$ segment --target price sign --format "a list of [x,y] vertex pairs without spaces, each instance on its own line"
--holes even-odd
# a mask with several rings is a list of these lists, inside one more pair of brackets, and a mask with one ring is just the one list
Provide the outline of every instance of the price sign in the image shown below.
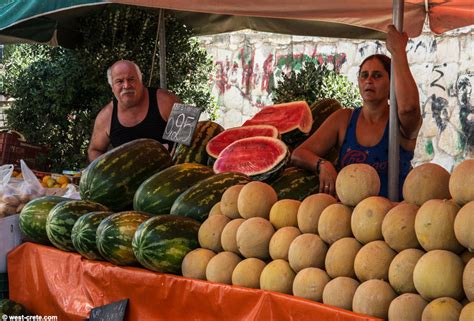
[[92,309],[90,313],[89,321],[123,321],[125,316],[125,312],[128,304],[128,299],[124,299],[119,301],[113,302],[109,304],[98,307]]
[[201,111],[201,110],[195,107],[190,105],[180,104],[175,103],[170,114],[164,133],[162,138],[167,140],[172,141],[189,146],[191,142]]

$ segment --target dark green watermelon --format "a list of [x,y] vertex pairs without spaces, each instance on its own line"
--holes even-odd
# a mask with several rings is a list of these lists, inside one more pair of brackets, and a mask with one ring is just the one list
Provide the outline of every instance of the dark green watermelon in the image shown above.
[[113,213],[106,211],[99,211],[97,212],[91,212],[83,215],[77,220],[72,229],[71,237],[72,243],[77,252],[83,256],[88,259],[95,260],[101,260],[103,259],[99,252],[97,248],[96,241],[96,235],[97,229],[101,221]]
[[83,200],[71,200],[58,203],[52,208],[47,217],[46,228],[47,235],[52,244],[58,248],[65,251],[75,251],[75,249],[72,242],[71,235],[73,227],[77,220],[84,214],[95,211],[108,211],[108,208],[101,204],[94,202]]
[[172,166],[157,173],[146,180],[141,184],[134,196],[134,210],[146,212],[154,215],[165,214],[169,214],[174,201],[180,194],[201,180],[214,175],[211,168],[200,164],[190,163],[185,163]]
[[47,245],[51,244],[48,238],[46,230],[46,223],[49,212],[54,206],[61,202],[69,200],[69,199],[57,196],[44,196],[30,201],[24,206],[19,216],[19,226],[22,232],[27,236],[29,240],[33,242]]
[[105,205],[114,211],[120,211],[132,208],[134,195],[139,186],[149,177],[163,169],[169,167],[172,163],[171,157],[167,149],[160,143],[152,139],[137,139],[113,149],[102,155],[91,163],[82,174],[80,182],[80,193],[82,199],[94,201]]
[[134,211],[126,211],[117,213],[111,215],[102,220],[97,229],[96,240],[98,250],[102,257],[113,264],[120,265],[138,265],[138,262],[133,253],[132,244],[133,237],[138,226],[151,217],[149,213]]
[[160,215],[152,218],[141,224],[136,231],[132,243],[133,251],[138,261],[145,267],[154,271],[165,273],[181,274],[181,264],[186,254],[199,246],[198,238],[198,234],[200,223],[193,219],[187,217],[168,215]]
[[302,201],[303,199],[312,194],[319,192],[319,177],[312,172],[296,167],[288,167],[276,178],[268,183],[274,188],[278,196],[278,199],[293,199]]

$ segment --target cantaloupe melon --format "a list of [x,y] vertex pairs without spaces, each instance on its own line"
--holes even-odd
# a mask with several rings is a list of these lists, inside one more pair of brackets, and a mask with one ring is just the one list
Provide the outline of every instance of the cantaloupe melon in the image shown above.
[[217,254],[209,249],[199,248],[186,254],[182,262],[182,275],[189,278],[206,280],[206,269],[207,265],[211,258]]
[[232,274],[232,284],[249,288],[260,289],[260,276],[266,264],[265,262],[259,259],[255,258],[250,258],[242,260],[238,263],[234,270]]
[[471,303],[466,304],[461,311],[459,319],[459,321],[471,321],[473,320],[474,312],[474,302],[469,302]]
[[466,296],[469,300],[470,301],[474,301],[474,259],[471,259],[466,265],[463,272],[463,278],[462,280],[463,286]]
[[470,201],[461,208],[455,218],[454,225],[454,230],[456,238],[460,244],[474,252],[474,201]]
[[452,298],[448,297],[444,297],[433,300],[428,304],[423,311],[421,321],[459,321],[460,314],[462,309],[462,305],[457,301]]
[[295,277],[293,284],[293,295],[311,300],[318,302],[322,302],[322,297],[324,288],[330,280],[330,278],[324,270],[317,268],[306,268],[298,272]]
[[249,258],[253,257],[265,260],[269,258],[269,242],[275,231],[272,225],[268,220],[261,217],[253,217],[246,220],[237,228],[236,239],[238,250],[245,258]]
[[273,260],[280,259],[288,260],[288,253],[290,245],[295,238],[301,234],[300,230],[295,227],[287,226],[289,227],[284,227],[276,231],[273,235],[270,241],[269,246],[269,252],[270,256]]
[[218,252],[222,251],[221,239],[221,235],[222,231],[226,225],[230,220],[229,218],[223,215],[214,215],[207,218],[201,225],[198,232],[198,239],[201,247],[209,249],[217,253]]
[[237,204],[238,196],[240,192],[244,185],[240,184],[229,187],[226,189],[221,198],[220,205],[221,212],[225,215],[231,219],[239,218],[241,217],[238,211]]
[[364,282],[358,287],[354,295],[353,302],[353,312],[364,314],[371,316],[387,319],[390,303],[396,298],[396,294],[388,283],[381,280],[373,279]]
[[217,254],[213,257],[209,261],[206,268],[206,278],[208,281],[221,283],[228,284],[232,284],[232,274],[234,269],[241,260],[241,258],[236,254],[232,252],[228,252],[224,251]]
[[355,238],[364,245],[372,241],[379,240],[383,240],[381,228],[384,218],[388,211],[393,207],[393,203],[387,198],[379,196],[372,196],[363,200],[356,205],[352,213],[351,220],[351,228]]
[[332,278],[343,276],[354,278],[356,277],[354,269],[354,261],[358,251],[362,248],[362,244],[360,243],[354,238],[347,237],[340,239],[335,242],[330,246],[325,259],[325,268],[329,276]]
[[399,296],[392,301],[389,307],[388,314],[388,320],[393,321],[417,321],[421,320],[422,314],[424,309],[428,303],[427,301],[422,298],[419,294],[411,293],[406,293]]
[[406,249],[415,248],[422,248],[416,236],[415,227],[415,218],[419,207],[416,205],[408,203],[400,203],[389,211],[385,217],[382,224],[382,234],[385,241],[390,247],[398,252],[400,252]]
[[208,217],[215,215],[223,215],[223,213],[221,211],[220,205],[220,201],[216,203],[212,206],[212,207],[209,213]]
[[424,299],[431,300],[442,297],[451,297],[455,299],[460,299],[464,296],[462,280],[463,276],[463,270],[464,266],[461,259],[454,253],[444,250],[434,250],[428,252],[421,257],[416,264],[413,273],[413,279],[416,290]]
[[331,244],[340,239],[346,237],[352,237],[351,224],[351,217],[352,209],[345,205],[338,203],[327,206],[323,211],[320,216],[318,224],[318,233],[322,240],[327,243]]
[[466,159],[456,166],[452,172],[449,182],[449,191],[453,198],[456,203],[463,205],[471,201],[474,201],[474,159]]
[[295,276],[296,275],[289,265],[287,261],[280,259],[271,261],[271,262],[266,265],[261,274],[260,279],[260,287],[262,290],[266,290],[288,294],[292,294],[292,287]]
[[380,191],[380,179],[376,170],[372,166],[365,164],[350,164],[342,169],[338,174],[336,180],[336,193],[340,201],[347,206],[356,206],[359,202],[368,197],[378,195]]
[[319,218],[323,210],[329,205],[337,203],[337,200],[332,196],[328,194],[324,193],[319,193],[310,195],[303,200],[298,210],[297,217],[298,227],[302,233],[312,233],[317,234]]
[[377,279],[388,280],[388,273],[390,264],[397,253],[391,249],[384,241],[378,240],[379,241],[374,241],[367,244],[362,247],[357,254],[354,261],[354,270],[358,279],[362,282],[372,279]]
[[233,252],[237,254],[240,254],[237,244],[236,237],[237,230],[240,225],[246,220],[242,218],[238,218],[232,220],[226,224],[222,231],[221,236],[221,244],[224,251],[228,251]]
[[424,251],[417,249],[406,249],[397,254],[390,264],[389,268],[388,279],[390,284],[395,291],[400,294],[405,293],[417,293],[413,281],[413,271],[417,262],[425,253]]
[[415,220],[415,230],[417,238],[422,247],[427,251],[436,250],[447,250],[456,253],[460,253],[464,250],[462,246],[456,239],[454,231],[454,224],[455,218],[460,208],[457,204],[449,200],[432,199],[423,204],[418,211]]
[[283,199],[276,202],[271,208],[269,216],[270,221],[276,230],[286,226],[292,226],[297,227],[297,217],[298,209],[301,203],[300,201],[291,199]]
[[408,174],[403,185],[403,198],[408,202],[419,206],[423,205],[426,201],[433,199],[450,199],[451,197],[448,186],[450,177],[450,175],[448,171],[439,165],[432,163],[426,163],[412,169]]
[[260,217],[266,218],[268,219],[271,207],[278,199],[277,194],[271,185],[258,181],[253,181],[246,184],[241,190],[238,196],[237,204],[238,212],[243,218]]
[[324,268],[325,258],[328,249],[326,244],[321,240],[319,236],[309,233],[305,233],[295,238],[290,245],[288,255],[288,261],[292,269],[297,273],[301,270],[309,267]]
[[352,303],[354,294],[357,288],[360,284],[357,280],[347,277],[337,277],[327,283],[323,291],[323,303],[329,305],[348,310],[352,310]]

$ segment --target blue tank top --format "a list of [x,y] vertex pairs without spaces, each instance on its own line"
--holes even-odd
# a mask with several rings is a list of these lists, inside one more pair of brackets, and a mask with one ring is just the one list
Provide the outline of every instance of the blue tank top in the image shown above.
[[[341,169],[349,164],[360,163],[364,163],[370,165],[375,168],[379,175],[381,184],[380,196],[388,197],[388,147],[389,145],[388,122],[385,128],[383,136],[381,140],[377,145],[370,147],[363,146],[358,143],[356,135],[356,125],[362,108],[357,108],[353,110],[350,122],[347,128],[345,136],[339,155],[339,164]],[[411,168],[411,163],[414,153],[406,150],[400,146],[399,183],[399,199],[402,200],[402,189],[404,181]]]

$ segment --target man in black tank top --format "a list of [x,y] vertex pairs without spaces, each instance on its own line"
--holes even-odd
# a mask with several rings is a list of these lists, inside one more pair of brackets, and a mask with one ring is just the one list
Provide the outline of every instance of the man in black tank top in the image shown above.
[[101,110],[96,118],[88,152],[89,161],[92,161],[107,151],[109,146],[116,147],[127,142],[140,138],[151,138],[159,141],[166,146],[171,147],[171,142],[161,139],[170,113],[174,103],[181,103],[180,99],[175,95],[167,90],[150,88],[145,87],[142,81],[142,75],[138,66],[133,61],[121,60],[112,65],[107,71],[107,77],[115,98]]

